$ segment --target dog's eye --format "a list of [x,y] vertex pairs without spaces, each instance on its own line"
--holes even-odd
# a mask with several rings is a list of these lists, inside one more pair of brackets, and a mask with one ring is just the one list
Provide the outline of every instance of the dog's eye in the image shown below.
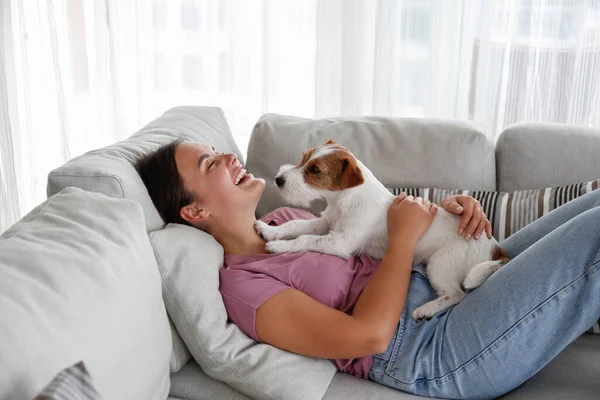
[[319,168],[315,165],[314,165],[309,168],[309,172],[316,174],[318,174],[320,172]]

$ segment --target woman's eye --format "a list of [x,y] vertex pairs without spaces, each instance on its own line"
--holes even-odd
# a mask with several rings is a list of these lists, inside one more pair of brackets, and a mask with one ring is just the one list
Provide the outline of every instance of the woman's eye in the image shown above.
[[209,171],[212,170],[215,164],[215,161],[212,161],[209,166],[208,169]]

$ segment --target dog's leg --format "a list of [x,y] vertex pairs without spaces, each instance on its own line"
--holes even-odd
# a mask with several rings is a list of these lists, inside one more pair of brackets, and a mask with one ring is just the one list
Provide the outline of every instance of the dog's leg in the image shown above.
[[292,240],[277,240],[268,242],[266,246],[267,251],[271,253],[296,252],[307,251],[317,252],[335,255],[344,258],[349,258],[352,252],[356,247],[352,236],[339,233],[331,233],[322,236],[314,235],[304,235]]
[[255,228],[257,232],[264,239],[268,241],[288,239],[294,239],[302,235],[325,235],[329,230],[327,222],[324,218],[315,218],[317,219],[303,220],[295,220],[289,221],[279,226],[271,226],[258,219],[255,223]]
[[468,272],[465,278],[463,283],[463,287],[468,290],[473,289],[478,287],[494,273],[501,268],[504,264],[504,262],[500,260],[493,261],[487,261],[479,263],[473,266]]
[[435,289],[439,296],[437,299],[430,301],[415,309],[412,313],[412,317],[417,320],[424,319],[429,319],[437,313],[457,304],[464,298],[465,294],[460,286],[461,282],[458,278],[459,269],[452,262],[452,257],[442,251],[438,251],[430,259],[427,266],[427,273],[431,286]]

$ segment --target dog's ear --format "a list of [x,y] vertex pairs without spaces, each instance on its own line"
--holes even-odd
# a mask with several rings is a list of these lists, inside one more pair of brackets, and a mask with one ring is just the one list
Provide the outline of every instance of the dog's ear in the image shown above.
[[330,139],[325,143],[327,144],[325,145],[334,144],[336,143],[331,139]]
[[364,177],[359,167],[354,158],[345,158],[343,161],[341,180],[340,184],[341,190],[358,186],[364,182]]

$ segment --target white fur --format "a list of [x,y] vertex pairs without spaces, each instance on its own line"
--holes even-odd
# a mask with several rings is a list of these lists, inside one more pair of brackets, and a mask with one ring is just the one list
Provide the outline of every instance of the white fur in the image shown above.
[[[332,191],[313,188],[304,182],[302,169],[291,165],[282,165],[277,176],[285,177],[285,185],[279,192],[288,203],[308,207],[314,199],[325,198],[328,204],[319,219],[290,221],[277,227],[270,226],[260,221],[256,222],[256,230],[268,241],[267,248],[270,253],[312,251],[331,254],[346,258],[351,255],[365,254],[382,260],[388,242],[387,223],[387,211],[394,197],[361,162],[356,160],[364,177],[364,183],[355,187],[340,191]],[[430,227],[417,244],[414,254],[414,263],[427,262],[427,273],[430,283],[440,297],[415,309],[411,315],[416,319],[425,319],[460,302],[465,295],[462,288],[471,289],[478,287],[493,273],[501,267],[504,262],[491,260],[492,249],[498,244],[495,239],[488,239],[484,233],[478,240],[467,241],[456,232],[461,218],[440,208]],[[329,152],[319,148],[311,158],[319,157]]]

